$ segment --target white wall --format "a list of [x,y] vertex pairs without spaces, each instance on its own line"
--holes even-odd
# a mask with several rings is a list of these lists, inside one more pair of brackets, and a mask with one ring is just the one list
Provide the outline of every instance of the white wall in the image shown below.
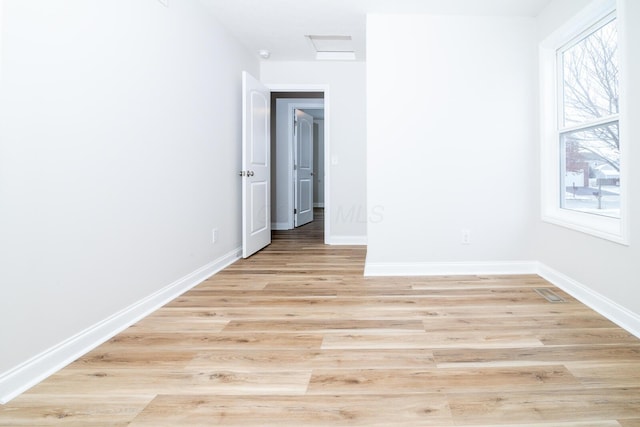
[[332,243],[364,243],[367,232],[366,207],[366,81],[365,63],[360,62],[306,62],[262,61],[260,79],[267,84],[330,85],[330,98],[327,110],[329,123],[329,130],[326,141],[330,147],[331,167],[325,173],[329,175],[329,191],[325,196],[325,204],[331,208],[324,219],[330,222],[330,235],[327,240]]
[[[531,228],[537,216],[536,203],[537,68],[534,19],[526,18],[407,15],[370,15],[367,22],[368,138],[367,183],[369,212],[367,274],[416,274],[520,270],[532,266]],[[471,231],[471,245],[461,245],[462,229]]]
[[[622,311],[627,310],[632,322],[635,315],[635,331],[640,333],[640,287],[637,282],[640,277],[640,228],[638,224],[640,209],[638,195],[640,191],[640,152],[636,143],[640,138],[640,123],[636,118],[640,116],[640,83],[636,76],[640,75],[640,51],[637,47],[637,42],[640,38],[640,2],[633,0],[619,0],[621,70],[624,74],[626,83],[621,82],[621,135],[627,143],[630,155],[629,162],[629,180],[622,185],[628,185],[630,202],[630,246],[625,246],[561,227],[538,221],[532,233],[535,237],[537,256],[544,265],[570,278],[594,306],[617,304]],[[554,0],[539,17],[539,41],[543,40],[590,1],[584,0],[561,1]]]
[[[168,9],[155,0],[127,1],[5,0],[3,10],[0,154],[0,342],[0,384],[14,368],[77,335],[190,274],[221,259],[232,259],[241,245],[240,192],[241,70],[245,69],[258,76],[258,62],[220,27],[208,11],[195,0],[170,1]],[[214,227],[219,229],[218,244],[212,244],[211,234]]]

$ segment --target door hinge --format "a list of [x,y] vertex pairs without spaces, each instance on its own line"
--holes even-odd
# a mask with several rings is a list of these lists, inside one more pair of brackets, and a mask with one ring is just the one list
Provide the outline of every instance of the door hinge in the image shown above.
[[297,170],[297,165],[294,165],[293,170]]
[[297,209],[294,208],[294,214],[297,214]]

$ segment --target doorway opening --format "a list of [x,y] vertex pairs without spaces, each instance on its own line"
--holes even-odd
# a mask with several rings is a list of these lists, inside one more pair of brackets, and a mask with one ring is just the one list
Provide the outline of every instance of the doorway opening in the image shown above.
[[326,241],[328,225],[324,220],[327,205],[328,175],[325,166],[326,153],[328,149],[325,91],[277,91],[272,89],[271,96],[271,206],[272,230],[292,230],[300,226],[318,221],[313,228],[323,230],[324,238],[321,240]]

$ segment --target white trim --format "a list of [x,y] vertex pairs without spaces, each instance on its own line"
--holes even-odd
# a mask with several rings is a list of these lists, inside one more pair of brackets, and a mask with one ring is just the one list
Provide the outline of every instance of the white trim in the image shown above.
[[[324,111],[324,99],[296,98],[283,98],[276,99],[276,151],[282,149],[280,155],[276,156],[277,169],[276,176],[286,172],[286,191],[281,191],[283,188],[277,180],[272,185],[282,197],[286,195],[286,206],[281,199],[275,201],[278,205],[279,217],[283,217],[280,210],[285,211],[287,216],[286,227],[280,229],[285,230],[292,229],[296,227],[297,218],[295,201],[296,189],[296,172],[294,167],[296,154],[295,139],[295,110],[300,109],[307,110],[312,109]],[[280,161],[284,156],[286,159],[286,165]],[[286,146],[286,151],[282,148]],[[280,144],[284,141],[284,145]]]
[[314,203],[314,208],[324,208],[324,203]]
[[536,274],[538,270],[538,263],[535,261],[504,261],[502,262],[417,262],[413,263],[393,262],[385,262],[379,263],[365,262],[364,276],[430,276],[453,275],[501,275],[524,274]]
[[331,225],[330,217],[331,219],[330,189],[331,171],[329,162],[331,151],[330,122],[330,104],[330,86],[326,84],[264,84],[273,92],[324,92],[324,108],[325,112],[324,117],[324,146],[325,156],[324,160],[325,166],[324,186],[325,206],[325,221],[324,228],[325,244],[331,244],[329,240]]
[[[0,404],[5,404],[17,396],[151,313],[239,259],[243,249],[238,248],[223,256],[82,332],[66,340],[15,368],[0,375]],[[541,263],[534,261],[507,261],[501,262],[395,263],[365,263],[364,276],[410,276],[492,274],[537,274],[543,278],[634,335],[640,338],[640,316],[575,280]],[[339,236],[332,238],[331,244],[358,245],[366,243],[366,236]]]
[[321,84],[270,84],[266,83],[265,86],[269,88],[273,92],[322,92],[328,89],[329,85]]
[[630,93],[628,81],[630,80],[627,70],[629,69],[627,62],[628,61],[627,48],[627,24],[625,2],[623,1],[616,5],[616,10],[618,21],[618,29],[619,75],[619,103],[620,107],[619,132],[623,137],[620,138],[620,148],[621,152],[620,165],[620,176],[623,186],[621,189],[621,203],[620,210],[621,214],[620,223],[620,233],[623,239],[623,244],[630,245],[631,235],[630,231],[631,203],[632,195],[631,186],[630,161],[630,138],[626,137],[628,123],[632,122],[629,112],[631,109],[629,103],[629,97],[625,94]]
[[632,312],[624,307],[593,290],[587,286],[539,262],[538,275],[564,291],[568,293],[581,302],[637,337],[640,338],[640,315]]
[[605,125],[609,125],[618,124],[619,120],[619,114],[615,113],[608,116],[595,119],[579,124],[573,124],[570,126],[561,127],[557,130],[557,134],[559,135],[583,130],[587,130],[591,128],[604,126]]
[[288,230],[292,228],[290,226],[289,228],[289,224],[285,222],[272,222],[271,225],[271,229],[274,230]]
[[242,248],[238,248],[202,267],[132,305],[43,352],[18,366],[0,375],[0,404],[4,404],[80,357],[140,320],[236,261],[240,259]]
[[508,261],[506,262],[455,262],[433,263],[426,262],[406,263],[377,263],[365,262],[364,276],[421,276],[490,275],[536,274],[571,295],[579,301],[618,325],[640,339],[640,315],[633,312],[575,280],[537,261]]
[[[628,233],[624,232],[624,222],[618,219],[565,209],[557,208],[559,209],[548,209],[543,212],[541,219],[545,222],[561,226],[624,245],[629,245]],[[623,195],[621,191],[621,200]]]
[[296,110],[324,110],[324,100],[317,99],[315,103],[301,98],[299,103],[295,99],[279,98],[278,101],[282,100],[287,106],[287,112],[286,114],[288,122],[288,142],[287,146],[288,152],[288,161],[289,183],[293,183],[293,186],[289,188],[289,219],[290,229],[296,227],[297,219],[297,214],[292,213],[297,209],[296,203],[297,185],[297,172],[294,167],[296,161],[297,151],[294,129],[296,125],[294,119]]
[[331,245],[367,245],[367,236],[325,236],[325,243]]

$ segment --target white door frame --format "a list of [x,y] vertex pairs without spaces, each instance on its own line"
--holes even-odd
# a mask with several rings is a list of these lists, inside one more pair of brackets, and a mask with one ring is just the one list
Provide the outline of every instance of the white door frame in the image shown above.
[[[294,179],[293,183],[294,191],[294,223],[296,228],[314,221],[314,194],[313,190],[315,181],[319,176],[315,174],[313,158],[316,141],[314,141],[314,117],[308,112],[312,109],[306,108],[305,109],[295,108],[293,116],[294,121],[293,144],[293,158],[294,162],[293,175]],[[304,160],[310,160],[309,164],[304,167],[304,163],[302,158],[305,145],[308,149],[308,157]],[[303,196],[302,185],[302,180],[307,180],[310,186],[307,193]],[[309,201],[309,207],[305,212],[302,208],[304,198]],[[306,130],[301,126],[305,121],[307,125]],[[319,108],[323,111],[325,108]]]
[[[288,181],[291,185],[289,192],[289,206],[297,209],[295,186],[297,174],[293,167],[296,162],[296,142],[293,131],[295,124],[294,118],[295,110],[300,110],[305,111],[313,109],[318,110],[324,110],[324,104],[322,105],[306,103],[300,102],[302,103],[289,103],[287,111],[288,123],[288,128],[291,132],[288,135],[288,146],[289,176]],[[292,209],[289,209],[288,218],[290,229],[295,228],[295,215]]]
[[[324,167],[325,171],[324,182],[324,194],[325,198],[324,217],[324,242],[326,245],[330,241],[331,213],[330,182],[330,165],[328,164],[331,152],[330,147],[330,89],[329,85],[324,85],[268,84],[264,85],[273,92],[322,92],[324,95],[324,107],[325,112],[324,127]],[[317,109],[320,106],[314,105]],[[291,166],[290,173],[293,172]],[[293,200],[290,205],[293,206]]]
[[277,149],[275,159],[275,186],[278,196],[273,205],[275,210],[273,229],[290,230],[294,228],[295,224],[295,181],[296,172],[294,168],[295,160],[295,138],[294,134],[295,120],[294,116],[295,110],[304,107],[304,111],[313,108],[324,110],[324,99],[318,98],[288,98],[284,95],[276,100],[276,123],[275,138]]

